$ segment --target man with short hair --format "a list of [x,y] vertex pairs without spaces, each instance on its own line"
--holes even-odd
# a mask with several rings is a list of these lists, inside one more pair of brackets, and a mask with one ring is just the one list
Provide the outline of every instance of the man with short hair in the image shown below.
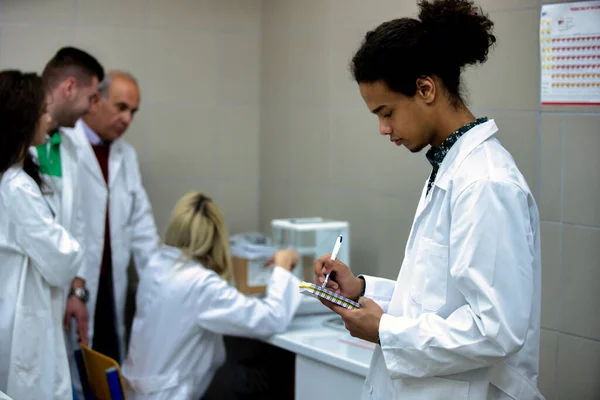
[[48,110],[53,120],[56,124],[55,129],[59,127],[74,127],[77,120],[87,113],[98,95],[98,85],[104,78],[104,71],[102,66],[93,56],[82,50],[72,47],[62,47],[46,65],[42,74],[44,82],[52,98],[48,104]]
[[[42,176],[50,190],[45,195],[59,223],[79,240],[81,240],[83,231],[80,201],[80,195],[77,162],[77,152],[73,141],[64,135],[63,129],[73,127],[78,119],[87,113],[95,100],[97,99],[99,82],[104,79],[104,70],[101,64],[90,54],[80,49],[72,47],[62,47],[45,66],[42,77],[48,92],[47,109],[52,118],[53,125],[48,133],[47,142],[31,150],[39,163]],[[87,334],[88,316],[85,304],[88,296],[85,286],[85,279],[87,264],[83,264],[72,283],[72,287],[67,289],[67,301],[65,319],[65,324],[68,328],[71,319],[75,317],[78,336],[82,342],[87,343]]]
[[[142,182],[136,151],[122,137],[130,125],[140,105],[140,91],[134,76],[120,71],[111,71],[100,85],[100,98],[89,113],[78,121],[74,129],[68,130],[67,136],[75,142],[80,156],[80,185],[83,197],[82,207],[85,224],[84,239],[87,263],[90,270],[86,280],[90,292],[88,311],[90,315],[89,336],[92,348],[120,362],[125,358],[125,307],[128,282],[127,270],[132,256],[138,275],[145,267],[149,257],[160,243],[150,203]],[[79,390],[79,377],[72,366],[72,377],[75,387]]]

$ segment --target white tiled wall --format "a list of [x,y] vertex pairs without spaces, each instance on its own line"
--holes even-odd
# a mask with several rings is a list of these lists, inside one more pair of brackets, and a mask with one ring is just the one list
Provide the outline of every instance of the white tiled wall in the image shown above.
[[[368,112],[349,73],[348,64],[367,30],[386,20],[416,13],[416,1],[387,0],[329,0],[263,0],[261,125],[260,144],[260,222],[263,229],[268,230],[270,220],[276,217],[321,215],[348,220],[351,225],[351,267],[356,273],[364,272],[393,278],[397,275],[420,191],[430,169],[423,155],[413,155],[390,144],[378,135],[376,118]],[[600,399],[600,292],[597,288],[600,281],[600,166],[597,154],[600,147],[600,108],[541,108],[539,104],[539,63],[538,30],[541,0],[478,0],[495,22],[498,44],[485,65],[468,71],[465,75],[469,103],[475,113],[495,119],[500,129],[498,138],[513,155],[539,201],[543,255],[543,292],[540,387],[549,400]]]
[[588,108],[544,107],[539,112],[541,117],[539,154],[540,158],[539,184],[540,188],[540,212],[542,220],[543,288],[542,301],[542,362],[552,363],[541,368],[541,385],[548,399],[600,399],[600,294],[597,283],[600,279],[600,208],[598,199],[600,195],[600,165],[593,155],[600,147],[600,113],[598,109]]
[[125,138],[138,149],[144,182],[152,201],[159,229],[163,231],[172,207],[178,198],[189,190],[201,190],[214,197],[226,215],[231,231],[236,232],[258,229],[258,184],[259,164],[261,24],[262,16],[261,0],[0,0],[0,69],[17,68],[41,72],[44,65],[59,48],[66,45],[75,45],[92,53],[108,69],[117,68],[129,71],[138,78],[142,92],[141,108]]

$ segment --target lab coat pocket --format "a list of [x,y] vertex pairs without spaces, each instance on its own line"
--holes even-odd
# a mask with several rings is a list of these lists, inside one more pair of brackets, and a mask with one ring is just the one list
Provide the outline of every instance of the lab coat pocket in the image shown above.
[[423,399],[432,400],[445,400],[450,399],[455,400],[468,399],[470,386],[470,382],[438,377],[431,377],[427,378],[412,378],[400,379],[395,382],[395,390],[398,398],[419,400]]
[[136,203],[136,195],[135,191],[129,191],[127,198],[129,212],[127,220],[127,225],[131,226],[134,222],[133,219],[135,211]]
[[414,302],[420,305],[424,311],[435,312],[439,310],[446,304],[448,272],[448,246],[439,244],[428,238],[424,237],[420,239],[414,264],[414,275],[411,284],[411,296]]
[[121,194],[120,192],[117,197],[119,206],[120,218],[120,223],[125,229],[133,224],[133,217],[135,208],[135,204],[136,196],[134,190],[123,190]]
[[172,390],[178,386],[180,386],[179,394],[181,394],[181,390],[189,391],[189,387],[186,385],[181,385],[179,373],[177,372],[168,374],[156,375],[135,378],[133,377],[126,377],[125,382],[126,386],[129,391],[144,395],[154,394],[162,392],[163,394],[167,393],[171,393]]
[[19,307],[16,312],[15,327],[13,334],[13,354],[12,358],[16,373],[20,371],[19,375],[24,384],[33,387],[39,376],[40,365],[42,364],[42,357],[45,337],[49,334],[46,324],[46,317],[42,312],[23,307]]

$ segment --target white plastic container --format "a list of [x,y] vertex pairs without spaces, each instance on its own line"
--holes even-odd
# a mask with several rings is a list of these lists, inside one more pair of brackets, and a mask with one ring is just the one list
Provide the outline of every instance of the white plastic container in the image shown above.
[[312,282],[314,277],[314,261],[318,258],[331,252],[339,235],[343,237],[342,244],[337,258],[349,266],[350,240],[349,223],[345,221],[340,221],[318,217],[311,218],[300,218],[278,219],[272,220],[272,245],[278,248],[285,248],[290,247],[296,250],[300,255],[300,263],[295,270],[294,273],[299,279]]

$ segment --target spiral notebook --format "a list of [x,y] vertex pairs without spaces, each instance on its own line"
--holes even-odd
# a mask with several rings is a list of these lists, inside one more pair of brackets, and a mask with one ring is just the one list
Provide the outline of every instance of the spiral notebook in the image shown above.
[[356,302],[327,289],[321,287],[313,283],[302,281],[299,286],[300,293],[306,295],[318,298],[322,298],[332,302],[338,305],[346,308],[352,310],[356,310],[360,308],[360,305]]

